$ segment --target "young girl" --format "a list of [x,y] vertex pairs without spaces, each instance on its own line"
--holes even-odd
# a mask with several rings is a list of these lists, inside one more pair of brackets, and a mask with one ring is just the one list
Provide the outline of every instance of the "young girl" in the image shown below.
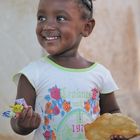
[[[39,60],[32,63],[27,66],[16,75],[14,79],[18,82],[17,94],[17,98],[24,98],[29,106],[30,107],[24,109],[22,113],[16,118],[11,118],[11,125],[14,131],[19,134],[26,135],[35,130],[34,140],[86,140],[83,126],[87,123],[91,122],[97,118],[101,114],[108,112],[113,113],[120,112],[120,110],[115,99],[113,92],[118,89],[109,71],[99,63],[91,62],[82,57],[78,52],[78,48],[82,37],[88,37],[92,31],[95,24],[94,20],[92,17],[93,5],[91,0],[40,0],[38,9],[37,18],[38,21],[36,31],[39,42],[49,55],[44,57]],[[125,140],[125,138],[121,136],[112,136],[110,140]]]

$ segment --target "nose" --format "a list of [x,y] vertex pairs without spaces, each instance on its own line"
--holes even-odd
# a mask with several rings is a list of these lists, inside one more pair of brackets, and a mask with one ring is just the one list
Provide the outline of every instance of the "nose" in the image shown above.
[[51,19],[47,20],[43,25],[43,30],[52,30],[56,29],[56,24],[55,20]]

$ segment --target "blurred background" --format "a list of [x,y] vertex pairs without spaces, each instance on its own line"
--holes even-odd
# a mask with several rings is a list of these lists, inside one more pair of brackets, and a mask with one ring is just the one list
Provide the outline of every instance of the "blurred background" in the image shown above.
[[[134,119],[140,127],[140,101],[139,103],[140,97],[140,0],[95,0],[94,3],[94,17],[96,21],[96,25],[92,34],[88,38],[84,38],[81,44],[80,50],[81,54],[87,58],[87,59],[101,63],[111,70],[111,72],[120,89],[120,90],[116,92],[116,97],[121,109],[124,114],[128,115]],[[30,62],[35,60],[39,58],[44,54],[38,42],[35,34],[36,22],[36,16],[37,6],[38,0],[0,0],[0,113],[1,113],[9,108],[9,105],[13,104],[14,100],[16,96],[16,86],[12,80],[12,76]],[[32,134],[28,136],[19,136],[13,132],[10,126],[9,119],[0,116],[0,140],[9,140],[7,139],[16,140],[22,140],[26,139],[31,140],[32,138]],[[140,138],[136,138],[133,140],[137,140]]]

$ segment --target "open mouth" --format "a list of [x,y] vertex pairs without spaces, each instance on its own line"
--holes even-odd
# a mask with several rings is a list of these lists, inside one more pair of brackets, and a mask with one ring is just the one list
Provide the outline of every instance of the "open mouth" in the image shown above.
[[46,41],[54,41],[60,39],[60,37],[61,37],[59,32],[44,32],[43,31],[42,36]]
[[51,41],[56,40],[60,38],[60,36],[52,36],[50,37],[44,37],[47,41]]

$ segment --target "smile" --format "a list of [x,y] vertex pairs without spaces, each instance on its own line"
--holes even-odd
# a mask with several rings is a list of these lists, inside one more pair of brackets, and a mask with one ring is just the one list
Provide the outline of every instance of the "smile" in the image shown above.
[[53,37],[46,37],[44,38],[48,41],[51,41],[59,39],[61,37],[55,36]]

